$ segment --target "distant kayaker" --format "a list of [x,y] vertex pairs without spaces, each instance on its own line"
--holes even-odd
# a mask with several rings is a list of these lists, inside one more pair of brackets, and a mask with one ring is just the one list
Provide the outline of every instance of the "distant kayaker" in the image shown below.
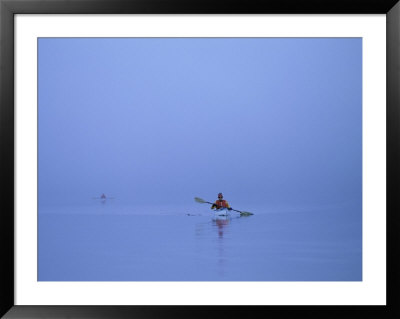
[[211,209],[215,209],[226,208],[229,210],[232,210],[229,205],[227,201],[223,199],[223,195],[224,194],[220,193],[218,195],[218,201],[217,199],[213,205],[212,203]]
[[103,199],[107,198],[106,197],[104,193],[103,193],[100,198]]

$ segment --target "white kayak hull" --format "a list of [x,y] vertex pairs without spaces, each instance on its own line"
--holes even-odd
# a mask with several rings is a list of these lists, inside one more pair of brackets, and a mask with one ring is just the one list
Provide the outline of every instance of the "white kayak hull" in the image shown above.
[[225,208],[220,208],[222,209],[215,210],[214,213],[215,217],[219,217],[217,216],[223,217],[230,216],[232,215],[231,211]]
[[238,217],[254,215],[252,213],[248,212],[242,212],[234,210],[230,210],[226,208],[220,208],[222,209],[215,210],[214,213],[214,217],[218,218],[229,217]]

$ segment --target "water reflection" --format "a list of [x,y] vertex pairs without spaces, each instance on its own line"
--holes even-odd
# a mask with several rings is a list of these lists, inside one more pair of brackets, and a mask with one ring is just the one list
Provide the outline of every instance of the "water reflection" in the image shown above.
[[217,271],[218,275],[222,280],[226,274],[226,270],[228,266],[227,247],[226,248],[227,243],[227,239],[226,234],[230,224],[231,220],[229,217],[218,217],[213,220],[213,226],[217,228],[218,239],[216,243],[217,255]]
[[222,239],[224,235],[224,230],[226,229],[230,222],[230,218],[228,217],[218,217],[214,219],[213,220],[213,225],[217,226],[218,232],[218,237]]
[[234,227],[241,217],[239,216],[213,216],[212,218],[196,224],[195,230],[197,263],[205,261],[209,272],[208,280],[223,281],[228,280],[228,278],[232,277],[233,266],[237,263],[236,254],[235,238],[239,235],[236,231],[238,228]]

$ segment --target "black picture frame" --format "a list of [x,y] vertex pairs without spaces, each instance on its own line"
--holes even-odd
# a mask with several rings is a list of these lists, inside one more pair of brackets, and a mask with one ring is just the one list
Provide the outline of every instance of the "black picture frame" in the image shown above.
[[[1,37],[0,60],[1,65],[0,86],[0,161],[1,172],[0,179],[2,185],[0,217],[1,272],[0,277],[0,314],[6,318],[139,318],[189,317],[193,318],[238,316],[242,317],[301,317],[319,317],[352,318],[358,316],[371,316],[375,318],[391,318],[400,317],[397,289],[399,285],[399,263],[396,243],[399,243],[399,208],[397,197],[399,178],[398,166],[400,162],[399,150],[400,90],[400,3],[396,0],[308,0],[232,1],[208,0],[204,1],[164,0],[13,0],[0,0],[0,23]],[[14,303],[14,173],[14,15],[19,14],[129,14],[127,13],[144,14],[326,14],[385,14],[387,19],[387,103],[386,107],[387,141],[387,211],[387,306],[223,306],[51,306],[19,306]]]

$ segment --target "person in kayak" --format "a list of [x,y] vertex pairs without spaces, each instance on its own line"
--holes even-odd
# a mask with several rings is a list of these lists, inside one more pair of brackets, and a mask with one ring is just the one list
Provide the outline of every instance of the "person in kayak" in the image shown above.
[[103,193],[100,198],[103,199],[107,198],[106,197],[104,193]]
[[213,205],[212,203],[211,209],[215,209],[226,208],[229,210],[233,210],[232,209],[229,205],[227,201],[223,199],[223,195],[224,194],[220,193],[218,195],[218,201],[217,199]]

